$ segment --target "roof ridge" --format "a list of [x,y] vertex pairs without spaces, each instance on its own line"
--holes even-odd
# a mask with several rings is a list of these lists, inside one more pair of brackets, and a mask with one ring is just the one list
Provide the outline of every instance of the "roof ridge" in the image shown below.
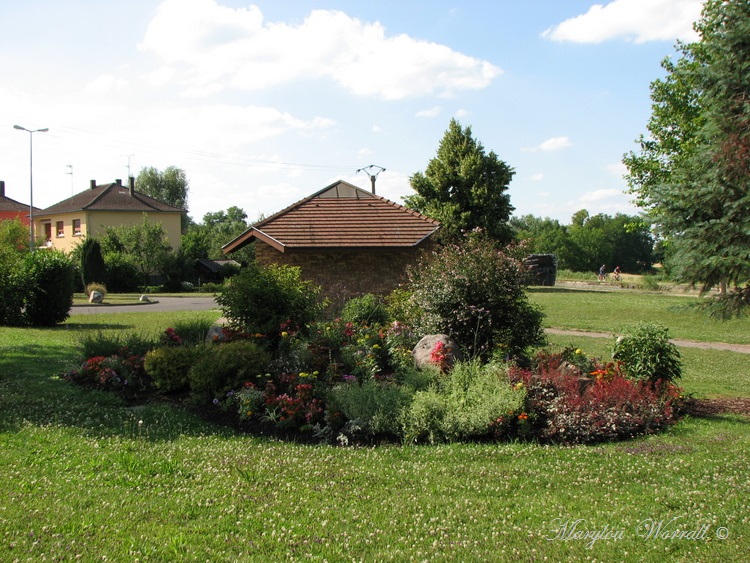
[[[82,210],[87,208],[95,203],[104,197],[104,195],[110,191],[112,187],[118,184],[112,183],[97,186],[93,189],[99,188],[103,188],[96,196],[87,203],[81,206]],[[67,199],[59,202],[60,203],[64,203]],[[68,199],[72,199],[76,196],[72,196],[72,197]],[[85,191],[81,193],[86,193]]]

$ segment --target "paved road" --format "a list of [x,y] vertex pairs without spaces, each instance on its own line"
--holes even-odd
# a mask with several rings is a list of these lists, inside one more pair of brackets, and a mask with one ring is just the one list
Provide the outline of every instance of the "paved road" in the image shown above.
[[150,303],[140,303],[131,305],[109,304],[105,303],[97,304],[76,305],[71,308],[71,314],[103,314],[133,312],[163,312],[189,310],[204,310],[219,309],[213,297],[179,296],[181,297],[153,297],[154,301]]

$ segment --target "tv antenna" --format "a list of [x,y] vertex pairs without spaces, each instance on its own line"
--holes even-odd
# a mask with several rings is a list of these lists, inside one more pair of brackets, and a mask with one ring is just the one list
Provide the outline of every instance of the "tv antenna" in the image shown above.
[[[373,164],[359,169],[357,169],[356,173],[363,171],[367,173],[370,179],[372,188],[372,193],[375,194],[376,192],[375,186],[378,175],[386,170],[385,168]],[[374,169],[377,169],[377,172],[372,173]]]
[[127,176],[129,179],[131,176],[131,158],[135,156],[133,155],[122,155],[126,157],[127,157],[128,161],[127,166],[128,175]]
[[69,169],[69,171],[65,173],[71,176],[71,195],[74,195],[74,189],[73,170],[73,166],[69,164],[65,166]]

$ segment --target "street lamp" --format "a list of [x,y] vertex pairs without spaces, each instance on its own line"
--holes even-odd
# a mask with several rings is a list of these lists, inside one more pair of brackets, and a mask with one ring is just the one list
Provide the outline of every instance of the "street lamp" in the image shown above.
[[30,137],[30,202],[29,207],[30,213],[29,218],[30,228],[29,226],[30,234],[30,251],[34,253],[34,230],[33,207],[33,133],[40,132],[46,132],[50,129],[46,128],[31,130],[19,125],[14,125],[14,129],[25,131],[29,133]]

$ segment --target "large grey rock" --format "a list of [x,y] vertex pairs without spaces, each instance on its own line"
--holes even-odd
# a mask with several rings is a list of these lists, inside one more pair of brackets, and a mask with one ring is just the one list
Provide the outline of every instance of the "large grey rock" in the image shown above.
[[[442,367],[448,371],[457,361],[462,359],[462,354],[456,342],[447,335],[443,334],[436,334],[434,335],[427,335],[422,338],[413,349],[412,354],[415,366],[420,369],[430,366]],[[433,357],[433,351],[440,346],[440,354],[444,357],[443,366],[437,365]]]
[[210,343],[211,342],[222,342],[226,340],[226,336],[224,332],[224,326],[214,325],[210,327],[206,335],[205,341]]
[[100,292],[95,290],[90,293],[89,300],[90,303],[102,303],[104,298],[104,295]]

